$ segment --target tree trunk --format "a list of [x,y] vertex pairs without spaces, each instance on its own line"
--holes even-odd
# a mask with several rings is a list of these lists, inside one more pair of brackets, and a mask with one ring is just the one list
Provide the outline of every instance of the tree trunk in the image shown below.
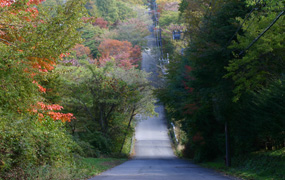
[[228,124],[226,120],[225,125],[225,134],[226,148],[226,166],[229,167],[231,166],[231,162],[230,151],[230,144],[229,139]]
[[[127,128],[127,130],[130,128],[131,123],[134,116],[134,113],[136,108],[134,107],[131,114],[129,122]],[[126,131],[124,135],[124,137],[121,148],[120,149],[120,153],[121,153],[126,139],[127,133],[127,131]]]
[[100,107],[100,123],[102,131],[103,132],[105,132],[104,121],[104,116],[102,107]]

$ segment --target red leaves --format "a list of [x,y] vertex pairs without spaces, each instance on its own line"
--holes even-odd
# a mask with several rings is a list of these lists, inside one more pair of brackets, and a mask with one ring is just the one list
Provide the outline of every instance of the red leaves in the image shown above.
[[34,81],[32,82],[37,85],[39,89],[40,92],[46,93],[46,88],[42,87],[39,83],[38,85],[38,82]]
[[119,54],[125,52],[130,52],[131,48],[132,48],[132,44],[130,42],[126,41],[120,41],[111,39],[107,39],[102,42],[101,43],[98,48],[102,55],[103,56],[108,57],[106,56],[111,56]]
[[136,46],[134,46],[131,50],[130,57],[133,64],[137,64],[142,60],[141,49],[137,44]]
[[27,5],[31,5],[32,4],[37,5],[46,0],[29,0],[29,3],[28,1]]
[[46,115],[54,120],[60,120],[63,122],[69,122],[73,119],[75,119],[75,117],[70,113],[65,114],[60,112],[55,112],[63,109],[63,107],[57,104],[53,104],[49,105],[50,104],[45,104],[42,102],[38,102],[37,105],[36,105],[31,108],[33,109],[29,111],[36,114],[38,114],[39,120],[43,120]]
[[64,59],[62,58],[67,57],[71,54],[69,53],[64,53],[60,54],[60,59]]
[[63,122],[71,122],[71,119],[75,119],[75,118],[72,113],[68,113],[66,114],[58,112],[49,112],[48,114],[52,119],[57,120],[61,120]]
[[85,55],[89,57],[91,56],[91,49],[90,51],[89,47],[87,47],[81,44],[76,44],[74,48],[72,50],[76,51],[76,55],[78,59],[79,58]]
[[116,64],[120,67],[122,67],[126,69],[129,69],[133,67],[136,67],[139,61],[141,61],[141,51],[139,46],[132,47],[131,43],[127,41],[121,41],[109,39],[107,39],[102,42],[99,46],[99,51],[101,52],[102,56],[98,61],[99,61],[99,65],[103,66],[109,61],[113,59],[111,58],[115,59]]
[[[18,2],[15,0],[0,0],[0,7],[10,6],[12,4]],[[37,5],[46,0],[29,0],[26,5],[29,5],[27,6],[32,5]]]
[[107,25],[108,27],[108,21],[105,21],[104,18],[99,17],[101,18],[96,18],[95,22],[91,24],[93,24],[93,26],[98,26],[103,29],[108,29]]
[[0,7],[2,7],[9,6],[15,2],[15,0],[0,0]]
[[64,108],[61,106],[56,104],[48,105],[47,105],[42,102],[38,102],[38,108],[39,106],[41,110],[61,110]]
[[191,66],[185,65],[186,72],[188,73],[192,71],[193,69]]
[[40,72],[40,69],[46,71],[43,69],[47,69],[45,70],[50,71],[54,69],[54,67],[56,64],[55,62],[56,60],[52,58],[49,59],[45,58],[31,57],[27,57],[27,58],[31,63],[33,68],[38,69],[39,69]]

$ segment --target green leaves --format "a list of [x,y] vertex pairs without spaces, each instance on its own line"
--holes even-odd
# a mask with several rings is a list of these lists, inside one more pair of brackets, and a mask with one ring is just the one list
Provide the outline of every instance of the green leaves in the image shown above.
[[[281,44],[284,42],[284,15],[246,52],[240,58],[238,55],[241,51],[248,47],[253,40],[267,27],[269,26],[276,17],[284,8],[284,4],[270,1],[265,6],[255,12],[243,25],[244,34],[238,36],[236,41],[229,48],[240,50],[235,53],[236,58],[230,61],[230,64],[226,67],[228,74],[224,77],[230,77],[234,80],[236,87],[234,91],[236,95],[233,101],[237,101],[243,93],[259,89],[268,85],[272,79],[277,78],[284,72],[285,65],[283,52],[285,46]],[[240,19],[241,23],[244,20]]]
[[[154,115],[154,98],[152,94],[152,89],[149,83],[146,79],[148,75],[144,72],[137,69],[132,68],[128,70],[119,68],[113,62],[108,62],[105,66],[100,68],[95,65],[81,62],[80,67],[70,66],[62,66],[57,69],[57,71],[63,71],[67,72],[62,76],[62,92],[61,92],[65,106],[68,110],[75,114],[76,120],[73,121],[68,125],[73,129],[84,132],[78,133],[83,140],[87,141],[96,149],[104,153],[117,152],[119,151],[125,134],[132,132],[132,128],[128,128],[129,117],[137,114]],[[91,140],[87,137],[100,133],[103,139]],[[102,147],[98,145],[105,139],[107,144]]]

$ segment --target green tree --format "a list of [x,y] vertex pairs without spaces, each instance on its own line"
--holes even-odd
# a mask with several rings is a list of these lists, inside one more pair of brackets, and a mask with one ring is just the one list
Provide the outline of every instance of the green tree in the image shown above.
[[119,20],[119,10],[117,6],[116,0],[96,0],[96,5],[101,14],[103,18],[109,22],[113,23],[118,20]]
[[[83,26],[81,19],[84,12],[84,1],[74,1],[70,0],[63,4],[48,6],[43,6],[38,0],[30,1],[23,0],[19,1],[11,1],[11,5],[1,4],[0,15],[0,79],[1,83],[0,94],[0,147],[1,151],[0,156],[0,178],[18,179],[35,177],[39,171],[45,168],[48,169],[66,167],[74,163],[72,155],[75,145],[72,139],[65,131],[63,122],[55,120],[50,116],[39,113],[48,109],[34,109],[38,102],[52,110],[55,105],[46,105],[43,103],[51,103],[60,101],[56,93],[50,92],[55,85],[53,79],[52,71],[61,56],[81,40],[81,33],[76,30]],[[31,175],[30,169],[33,169],[34,176]],[[55,114],[60,112],[47,111]],[[61,109],[61,106],[57,105],[55,106]]]
[[138,45],[142,47],[146,46],[146,41],[145,37],[150,34],[145,23],[138,19],[129,19],[122,23],[120,23],[117,27],[117,31],[115,39],[122,41],[127,41],[131,42],[133,46]]
[[125,137],[133,132],[133,128],[131,122],[137,113],[148,114],[154,113],[154,99],[151,93],[152,91],[148,82],[146,79],[147,74],[139,70],[134,69],[124,70],[117,67],[112,62],[108,62],[105,67],[99,68],[94,65],[82,65],[79,67],[72,66],[68,67],[63,66],[62,68],[67,70],[67,72],[63,79],[65,91],[63,95],[65,103],[69,110],[73,112],[77,118],[75,121],[71,122],[70,126],[73,131],[73,134],[79,135],[81,139],[88,142],[103,153],[119,152]]
[[[232,57],[231,50],[225,49],[224,47],[237,28],[234,24],[236,16],[244,16],[246,13],[245,3],[238,2],[233,0],[225,2],[217,1],[214,7],[208,10],[203,10],[203,5],[196,2],[197,8],[193,11],[194,6],[190,9],[185,9],[184,15],[190,17],[187,22],[193,22],[194,26],[189,30],[191,35],[189,45],[186,50],[186,54],[181,61],[177,60],[169,65],[171,67],[169,77],[170,77],[168,94],[173,94],[174,91],[178,95],[167,99],[169,104],[173,103],[175,104],[170,106],[177,120],[182,120],[183,129],[188,133],[188,150],[189,154],[194,154],[194,158],[198,161],[201,161],[213,158],[225,152],[222,145],[216,142],[227,142],[223,139],[224,135],[228,138],[230,137],[224,131],[224,125],[230,124],[234,119],[231,113],[236,112],[236,106],[231,100],[233,82],[222,77],[227,73],[224,68]],[[198,11],[202,17],[194,13]],[[178,66],[173,64],[178,62]],[[175,99],[184,99],[177,101]]]
[[161,27],[165,27],[170,25],[171,24],[179,24],[179,12],[173,11],[166,11],[162,13],[159,19],[159,24]]
[[[227,67],[228,73],[225,77],[231,77],[235,82],[236,86],[234,91],[236,95],[234,99],[236,102],[244,92],[248,92],[253,90],[257,90],[270,84],[271,80],[278,78],[284,73],[285,66],[284,57],[284,46],[282,43],[285,39],[283,35],[284,29],[284,16],[282,16],[251,48],[239,56],[240,53],[267,27],[271,24],[271,23],[284,8],[284,3],[280,2],[276,3],[276,1],[267,1],[265,7],[260,7],[260,10],[252,14],[248,20],[244,24],[242,28],[244,31],[230,47],[234,49],[239,49],[235,51],[235,56]],[[243,22],[242,17],[238,21]],[[264,12],[268,12],[265,15]]]
[[102,29],[98,26],[92,26],[92,25],[88,23],[80,30],[82,33],[82,37],[84,40],[83,44],[89,48],[93,57],[93,58],[97,58],[100,54],[99,55],[98,47],[100,44],[102,40],[100,37],[105,34],[107,30]]

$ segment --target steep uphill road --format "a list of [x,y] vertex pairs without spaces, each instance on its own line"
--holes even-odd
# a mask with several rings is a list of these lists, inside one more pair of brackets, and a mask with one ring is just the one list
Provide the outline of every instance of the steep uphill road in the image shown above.
[[[222,175],[211,170],[206,169],[187,161],[176,158],[172,150],[170,140],[168,136],[167,126],[164,115],[164,108],[161,104],[156,106],[156,111],[159,115],[156,117],[150,117],[145,120],[141,120],[136,127],[136,132],[135,155],[132,160],[130,160],[91,179],[92,180],[223,180],[234,179]],[[150,50],[143,52],[142,69],[148,72],[152,72],[150,79],[155,87],[156,84],[157,76],[157,57],[150,52],[155,48],[155,39],[153,35],[147,37]]]

